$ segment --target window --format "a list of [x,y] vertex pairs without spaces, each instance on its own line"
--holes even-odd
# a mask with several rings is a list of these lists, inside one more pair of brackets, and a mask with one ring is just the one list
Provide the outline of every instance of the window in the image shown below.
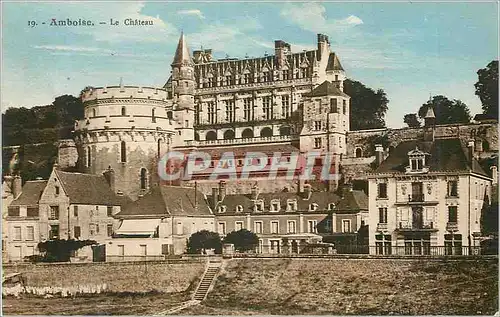
[[243,229],[243,221],[236,221],[235,224],[235,231],[238,231]]
[[176,230],[177,235],[181,235],[184,234],[184,230],[182,222],[178,222],[177,221]]
[[311,203],[309,206],[309,211],[316,211],[318,208],[318,204],[315,203]]
[[321,148],[322,141],[321,138],[315,138],[314,141],[314,146],[316,149]]
[[89,235],[93,236],[94,234],[95,236],[96,231],[95,224],[89,224]]
[[314,130],[316,131],[320,131],[322,128],[322,122],[320,121],[315,121],[314,124]]
[[27,226],[27,233],[26,240],[29,241],[33,241],[34,239],[34,227],[32,226]]
[[248,120],[247,121],[252,119],[251,112],[252,114],[252,99],[250,98],[247,98],[243,99],[244,120]]
[[120,146],[120,155],[121,153],[120,158],[122,163],[126,162],[126,145],[125,141],[121,141]]
[[449,180],[447,184],[447,188],[448,196],[451,197],[458,197],[458,182],[455,180]]
[[356,148],[355,153],[356,158],[358,158],[362,157],[362,149],[360,148]]
[[173,118],[173,112],[172,111],[168,111],[167,114],[167,118],[170,120],[174,119]]
[[55,186],[55,195],[59,195],[60,193],[60,187],[59,186]]
[[21,227],[19,226],[17,226],[13,228],[14,230],[14,235],[13,240],[16,241],[20,241],[21,239]]
[[267,96],[262,98],[263,106],[263,111],[265,120],[269,120],[272,119],[272,112],[271,101],[271,97],[269,96]]
[[271,234],[278,234],[279,232],[279,222],[277,221],[272,221],[270,222],[271,230]]
[[257,234],[262,234],[263,225],[262,221],[257,221],[255,222],[254,223],[254,232]]
[[155,110],[156,109],[152,109],[151,114],[153,124],[154,123],[156,123]]
[[226,121],[229,122],[234,122],[235,120],[236,113],[235,111],[234,100],[227,100],[226,103]]
[[342,222],[342,232],[346,233],[351,232],[351,221],[347,219],[343,219]]
[[296,233],[296,221],[288,221],[287,224],[287,233],[292,234]]
[[347,109],[346,100],[343,100],[343,113],[344,115],[347,114]]
[[39,208],[37,207],[27,207],[27,217],[38,217],[39,215]]
[[124,245],[120,245],[116,246],[118,247],[118,254],[119,256],[123,256],[125,255],[124,252]]
[[225,235],[226,233],[226,223],[224,222],[219,222],[218,225],[218,233],[222,235]]
[[237,205],[236,210],[236,212],[243,212],[243,206],[241,205]]
[[112,217],[113,215],[113,207],[111,206],[107,206],[107,215],[108,217]]
[[50,211],[49,220],[58,220],[59,218],[59,206],[50,206]]
[[332,98],[331,100],[330,98],[330,113],[335,113],[339,112],[337,110],[337,100],[336,98]]
[[126,116],[126,107],[122,107],[121,110],[121,116]]
[[290,115],[290,96],[288,95],[283,95],[282,98],[282,115],[284,118],[288,118]]
[[377,197],[380,198],[387,198],[387,184],[385,183],[379,183],[378,186],[378,193]]
[[18,206],[10,206],[12,207],[8,207],[8,216],[17,217],[21,216],[20,215],[20,207]]
[[379,255],[390,255],[392,252],[391,239],[391,235],[386,235],[378,234],[380,235],[376,235],[376,254]]
[[73,208],[73,211],[74,217],[78,217],[78,207],[76,204]]
[[59,238],[59,225],[51,225],[50,228],[49,234],[49,238],[50,240]]
[[141,255],[143,256],[147,256],[147,245],[140,245]]
[[387,223],[387,208],[383,207],[379,208],[379,223]]
[[335,203],[329,203],[328,206],[328,210],[334,210],[335,208]]
[[327,233],[331,233],[332,229],[332,221],[331,219],[327,219],[325,224],[324,229]]
[[462,235],[460,234],[445,234],[445,255],[462,255]]
[[279,200],[275,200],[271,201],[271,210],[269,211],[278,212],[280,209],[280,204]]
[[226,75],[225,78],[225,84],[226,86],[234,84],[233,83],[232,76],[230,75]]
[[162,251],[161,251],[162,253],[160,254],[164,255],[168,255],[169,253],[169,245],[167,244],[163,244],[161,245]]
[[141,168],[140,175],[140,185],[141,190],[145,190],[147,187],[147,170],[145,168]]
[[245,73],[244,75],[243,73],[243,83],[246,84],[250,83],[251,77],[250,79],[250,75],[249,73]]
[[255,206],[255,211],[258,212],[263,212],[264,206],[264,204],[262,200],[258,200],[260,201],[256,201]]
[[448,222],[453,223],[457,223],[458,218],[458,214],[457,213],[458,209],[457,206],[449,206],[448,209]]
[[421,158],[415,158],[410,160],[411,166],[411,170],[417,171],[422,170],[423,166],[423,159]]
[[89,167],[91,166],[91,147],[87,147],[87,157],[86,166]]
[[290,76],[289,71],[287,70],[283,70],[282,73],[282,79],[285,80],[289,80]]
[[297,201],[293,200],[288,200],[287,203],[287,211],[296,211],[297,209]]
[[107,224],[107,236],[110,237],[113,235],[113,225],[111,224]]
[[96,117],[97,115],[97,109],[94,108],[92,111],[93,111],[93,117]]
[[317,233],[317,221],[315,220],[309,220],[308,223],[308,232],[311,233]]
[[221,213],[225,213],[227,209],[228,208],[224,205],[222,205],[218,207],[218,212]]
[[81,230],[80,226],[74,226],[74,237],[75,239],[79,239],[81,236]]
[[212,101],[207,103],[208,105],[208,119],[210,124],[212,124],[217,122],[216,107],[214,102]]

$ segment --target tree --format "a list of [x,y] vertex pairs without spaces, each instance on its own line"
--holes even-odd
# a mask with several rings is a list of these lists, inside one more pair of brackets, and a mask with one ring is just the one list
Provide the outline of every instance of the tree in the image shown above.
[[418,114],[420,118],[424,118],[426,114],[429,107],[433,108],[436,119],[435,120],[436,124],[470,123],[471,117],[470,112],[466,104],[461,101],[456,99],[450,101],[447,97],[440,95],[435,96],[420,107]]
[[498,82],[499,75],[498,68],[499,60],[494,60],[489,63],[486,67],[481,69],[477,71],[478,76],[478,80],[475,84],[475,93],[480,99],[482,103],[483,114],[488,115],[487,117],[498,118],[499,97]]
[[384,118],[388,108],[388,100],[385,92],[381,89],[375,91],[360,82],[347,79],[344,82],[344,92],[351,97],[350,103],[351,107],[350,126],[351,130],[356,130],[382,128],[385,127],[385,122]]
[[416,113],[409,113],[411,114],[406,114],[404,117],[404,123],[405,123],[411,128],[418,128],[421,126],[421,122],[420,122]]
[[98,244],[93,240],[77,240],[71,239],[67,240],[57,239],[54,240],[50,240],[43,242],[38,243],[38,248],[42,254],[41,257],[37,257],[37,259],[43,262],[68,262],[72,254],[76,251],[86,246]]
[[259,241],[258,236],[254,233],[246,229],[240,229],[242,230],[234,231],[230,232],[224,239],[224,243],[233,244],[236,250],[242,252],[252,250],[258,245]]
[[205,253],[205,249],[215,249],[215,253],[221,254],[222,250],[222,242],[220,237],[218,233],[212,232],[207,230],[203,230],[192,234],[188,240],[187,247],[187,253],[192,254],[198,254]]

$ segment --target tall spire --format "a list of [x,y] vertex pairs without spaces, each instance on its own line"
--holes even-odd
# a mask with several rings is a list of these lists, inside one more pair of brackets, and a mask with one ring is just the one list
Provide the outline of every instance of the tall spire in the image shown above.
[[178,43],[173,62],[172,61],[172,66],[177,65],[186,64],[184,63],[190,64],[191,62],[191,57],[190,55],[188,46],[186,42],[184,34],[182,32]]

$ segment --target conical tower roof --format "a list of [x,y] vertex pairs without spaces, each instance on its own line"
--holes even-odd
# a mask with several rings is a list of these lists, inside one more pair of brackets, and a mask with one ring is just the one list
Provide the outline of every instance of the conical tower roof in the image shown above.
[[424,118],[435,118],[435,114],[434,113],[433,108],[434,107],[430,106],[427,109],[427,110],[426,114]]
[[187,43],[184,36],[183,32],[182,32],[179,40],[172,65],[191,64],[192,62]]

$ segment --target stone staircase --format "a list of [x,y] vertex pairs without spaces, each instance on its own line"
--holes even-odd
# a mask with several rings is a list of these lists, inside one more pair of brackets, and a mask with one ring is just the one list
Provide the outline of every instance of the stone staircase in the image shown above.
[[193,300],[199,301],[203,301],[206,297],[208,293],[211,289],[211,287],[215,279],[221,268],[222,264],[222,259],[211,259],[207,264],[207,268],[193,296]]

